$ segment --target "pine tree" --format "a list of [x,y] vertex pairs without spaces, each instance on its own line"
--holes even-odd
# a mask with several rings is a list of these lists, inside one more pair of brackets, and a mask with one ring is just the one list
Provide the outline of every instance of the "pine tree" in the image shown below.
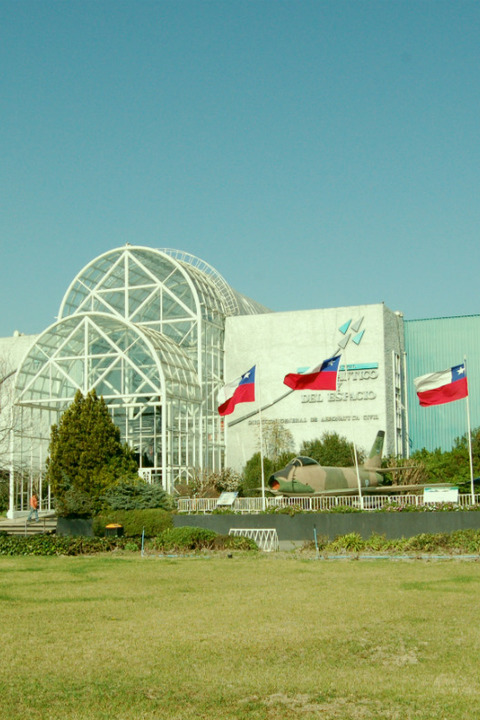
[[57,512],[64,515],[71,514],[87,514],[99,508],[102,496],[106,490],[121,481],[136,475],[137,467],[132,451],[120,442],[120,432],[113,422],[103,399],[92,389],[85,398],[78,390],[73,402],[61,417],[59,424],[52,426],[47,467],[47,478],[57,502]]

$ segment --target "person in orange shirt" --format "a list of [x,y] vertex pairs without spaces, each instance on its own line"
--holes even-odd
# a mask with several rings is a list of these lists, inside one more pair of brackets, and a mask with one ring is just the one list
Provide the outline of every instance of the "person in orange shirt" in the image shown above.
[[34,492],[33,492],[29,502],[30,506],[30,512],[27,519],[27,524],[31,520],[34,515],[37,523],[39,520],[38,510],[39,502],[38,495]]

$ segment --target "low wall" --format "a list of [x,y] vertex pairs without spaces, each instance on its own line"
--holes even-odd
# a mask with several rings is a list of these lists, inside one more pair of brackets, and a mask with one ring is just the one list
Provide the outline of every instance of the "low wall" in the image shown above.
[[93,537],[93,521],[89,518],[68,518],[58,517],[57,524],[56,534],[60,536],[76,536]]
[[389,539],[414,536],[423,533],[446,533],[464,529],[480,529],[480,511],[439,511],[441,512],[355,513],[307,513],[291,516],[283,514],[222,515],[218,514],[192,515],[173,515],[174,527],[193,526],[210,529],[222,534],[227,534],[231,528],[261,529],[276,529],[279,541],[297,543],[314,540],[314,528],[319,536],[332,540],[337,536],[355,532],[367,540],[373,532],[382,535]]

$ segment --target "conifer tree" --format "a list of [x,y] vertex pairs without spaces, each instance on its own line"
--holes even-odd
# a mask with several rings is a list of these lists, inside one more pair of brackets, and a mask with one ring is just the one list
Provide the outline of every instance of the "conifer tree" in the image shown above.
[[113,422],[103,399],[92,389],[85,398],[78,390],[73,402],[61,417],[59,424],[52,426],[47,467],[47,477],[57,502],[57,512],[64,515],[71,514],[88,514],[99,508],[102,496],[106,490],[119,482],[136,475],[137,467],[132,451],[120,442],[120,432]]

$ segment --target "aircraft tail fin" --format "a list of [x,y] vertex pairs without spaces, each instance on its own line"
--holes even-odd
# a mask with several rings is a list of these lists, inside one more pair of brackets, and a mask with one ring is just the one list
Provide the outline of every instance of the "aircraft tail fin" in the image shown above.
[[368,469],[375,469],[381,467],[383,447],[384,443],[385,431],[378,431],[376,438],[374,442],[368,458],[365,462],[364,467]]

